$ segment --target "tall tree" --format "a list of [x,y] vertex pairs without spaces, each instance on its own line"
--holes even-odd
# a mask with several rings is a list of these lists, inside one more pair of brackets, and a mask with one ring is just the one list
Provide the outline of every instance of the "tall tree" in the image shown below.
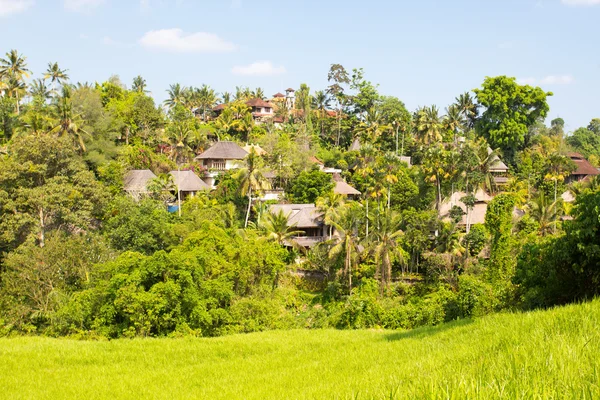
[[474,89],[478,102],[485,108],[476,125],[477,132],[485,138],[493,148],[500,148],[506,160],[513,164],[516,152],[525,146],[529,128],[541,119],[545,118],[549,110],[547,99],[553,93],[544,91],[540,88],[517,84],[516,78],[510,78],[506,76],[486,77],[481,89]]
[[335,99],[338,105],[337,115],[338,125],[338,131],[336,141],[336,146],[339,146],[341,131],[341,121],[343,109],[346,103],[347,99],[344,86],[350,85],[350,76],[344,67],[340,64],[332,64],[328,73],[328,82],[332,82],[330,86],[327,89],[327,93]]
[[362,208],[354,203],[346,203],[340,210],[338,218],[332,223],[337,233],[336,242],[331,248],[329,252],[330,258],[336,258],[343,254],[344,273],[348,280],[349,294],[352,290],[352,276],[353,266],[357,264],[360,252],[359,245],[360,243],[359,230],[363,216]]
[[136,92],[143,93],[148,93],[147,89],[146,91],[147,85],[146,81],[143,77],[139,75],[135,77],[134,77],[132,85],[132,90]]
[[392,267],[392,263],[395,261],[399,263],[405,263],[405,251],[401,246],[399,240],[403,234],[401,228],[401,216],[394,211],[388,209],[376,215],[378,229],[376,229],[371,237],[370,247],[375,256],[375,260],[378,266],[378,273],[380,281],[380,293],[383,297],[386,288],[391,281]]
[[61,84],[69,79],[67,74],[67,70],[60,69],[60,68],[57,62],[52,63],[48,63],[48,67],[44,75],[44,79],[50,79],[52,87],[52,93],[58,95],[55,84]]
[[243,167],[239,169],[236,176],[240,183],[240,195],[248,197],[248,205],[246,213],[244,227],[248,227],[249,218],[253,200],[253,195],[262,193],[270,188],[269,182],[265,177],[261,158],[258,156],[253,148],[245,159]]
[[[23,55],[19,55],[17,51],[14,49],[7,53],[5,58],[0,58],[0,80],[4,79],[10,82],[12,79],[13,83],[12,86],[24,85],[24,78],[29,77],[30,71],[27,67],[26,59]],[[16,109],[18,115],[20,112],[20,92],[15,89]]]

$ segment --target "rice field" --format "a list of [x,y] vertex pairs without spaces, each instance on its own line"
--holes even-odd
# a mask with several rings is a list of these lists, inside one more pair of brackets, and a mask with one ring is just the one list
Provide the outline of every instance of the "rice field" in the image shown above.
[[82,341],[33,337],[0,339],[0,398],[15,399],[355,399],[600,399],[600,300],[588,303],[532,313],[495,315],[480,319],[459,321],[441,326],[407,331],[352,331],[318,330],[276,331],[216,338],[146,339],[103,341]]

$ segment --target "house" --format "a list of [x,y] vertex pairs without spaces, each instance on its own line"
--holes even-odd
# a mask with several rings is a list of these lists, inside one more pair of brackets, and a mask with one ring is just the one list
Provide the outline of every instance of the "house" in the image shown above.
[[272,117],[274,113],[273,104],[270,103],[259,98],[255,98],[248,101],[246,103],[251,109],[252,114],[255,119],[260,118],[268,117]]
[[[463,212],[461,219],[458,223],[459,226],[467,226],[467,208],[461,199],[468,195],[464,192],[455,192],[445,201],[441,204],[439,212],[440,218],[447,220],[451,219],[450,214],[452,208],[456,206],[460,208]],[[468,216],[469,225],[476,224],[483,224],[485,221],[485,217],[487,210],[487,204],[494,198],[481,189],[479,189],[474,195],[476,200],[474,205]]]
[[143,170],[131,170],[126,173],[123,179],[123,187],[126,192],[136,199],[139,199],[140,197],[149,193],[147,186],[151,181],[157,177],[153,172],[148,169]]
[[[269,207],[269,213],[278,214],[281,210],[288,219],[288,226],[295,228],[293,229],[303,232],[294,238],[294,242],[303,247],[307,248],[311,248],[327,239],[328,231],[328,227],[324,222],[323,213],[313,204],[276,204]],[[292,246],[289,242],[288,246]]]
[[296,102],[295,95],[295,90],[291,88],[287,88],[289,89],[286,89],[285,101],[285,105],[287,109],[287,110],[291,110],[295,109]]
[[578,153],[569,153],[568,156],[571,160],[575,164],[577,168],[567,179],[567,183],[577,182],[589,179],[600,174],[600,171],[596,168],[582,155]]
[[177,190],[180,192],[182,200],[188,197],[193,197],[199,192],[206,191],[210,191],[211,187],[196,175],[193,171],[186,170],[184,171],[171,171],[170,174],[173,178],[173,181]]
[[[494,181],[497,186],[506,185],[508,182],[508,176],[507,176],[509,168],[497,155],[493,155],[490,167],[490,171],[494,177]],[[488,154],[491,154],[493,152],[491,148],[488,147]]]
[[202,164],[207,170],[203,178],[206,183],[211,186],[214,186],[215,178],[221,173],[233,169],[239,168],[239,167],[248,154],[249,153],[235,143],[227,141],[221,141],[216,143],[204,152],[196,157],[195,160],[201,162]]
[[333,190],[335,194],[339,194],[344,196],[350,200],[357,200],[362,193],[356,189],[344,181],[344,180],[338,173],[334,173],[332,176],[335,185]]

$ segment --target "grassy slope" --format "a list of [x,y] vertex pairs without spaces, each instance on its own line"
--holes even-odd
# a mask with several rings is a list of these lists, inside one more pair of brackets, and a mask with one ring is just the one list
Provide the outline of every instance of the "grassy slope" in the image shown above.
[[92,342],[38,338],[0,339],[0,397],[13,399],[48,398],[167,398],[239,399],[396,398],[467,398],[471,399],[508,398],[600,398],[600,300],[590,303],[541,312],[511,315],[496,315],[473,321],[461,321],[437,327],[404,332],[382,331],[306,331],[272,332],[207,339],[145,339]]

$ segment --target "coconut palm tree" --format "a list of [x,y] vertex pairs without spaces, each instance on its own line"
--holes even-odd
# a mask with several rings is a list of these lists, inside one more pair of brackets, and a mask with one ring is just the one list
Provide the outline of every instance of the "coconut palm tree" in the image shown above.
[[252,92],[252,96],[253,98],[257,98],[263,100],[264,100],[265,96],[264,91],[262,88],[258,87],[255,91]]
[[251,149],[250,153],[246,158],[244,162],[245,165],[237,172],[236,177],[240,183],[240,195],[248,197],[248,206],[246,214],[244,227],[247,228],[253,199],[253,193],[259,194],[270,188],[270,183],[265,177],[260,157],[256,153],[254,149]]
[[378,274],[380,281],[380,287],[381,295],[383,295],[386,287],[388,286],[391,280],[392,264],[395,261],[405,265],[406,256],[406,252],[400,245],[399,240],[403,234],[401,228],[401,219],[399,214],[389,209],[377,215],[377,223],[379,227],[373,234],[370,241],[369,246],[375,257],[375,260],[378,267]]
[[288,225],[288,216],[280,208],[279,213],[265,212],[258,226],[265,232],[265,237],[269,240],[274,241],[282,246],[287,242],[290,242],[293,238],[302,234],[303,232],[296,229],[296,224]]
[[543,191],[539,191],[538,195],[532,199],[532,200],[529,204],[529,215],[539,224],[539,235],[544,236],[555,231],[556,225],[560,217],[562,209],[558,200],[553,202],[547,197]]
[[455,100],[455,104],[458,109],[462,115],[466,118],[467,126],[469,129],[473,129],[476,120],[478,116],[478,108],[469,92],[465,92],[457,97]]
[[230,92],[223,92],[221,95],[222,103],[224,104],[228,104],[231,102],[232,96]]
[[453,133],[453,140],[455,145],[457,144],[456,139],[458,134],[460,134],[465,129],[467,121],[466,120],[458,106],[454,105],[450,105],[446,110],[446,115],[443,120],[444,128],[448,131]]
[[341,209],[338,217],[335,221],[331,221],[339,236],[334,240],[336,241],[329,251],[329,257],[334,259],[343,254],[344,260],[344,273],[348,279],[349,293],[352,289],[352,271],[353,267],[358,261],[360,252],[359,243],[360,243],[359,230],[362,218],[362,212],[361,207],[353,203],[346,203]]
[[84,122],[80,114],[76,114],[73,109],[71,98],[71,88],[68,86],[63,86],[61,96],[56,104],[58,119],[50,133],[56,133],[60,136],[67,135],[72,136],[73,140],[78,144],[82,152],[86,152],[86,148],[83,137],[90,134],[81,127]]
[[423,144],[428,145],[442,141],[442,136],[441,132],[442,126],[442,119],[436,106],[432,105],[431,107],[425,107],[418,109],[415,115],[415,126],[417,133],[417,135]]
[[326,196],[318,198],[316,202],[316,205],[319,210],[324,213],[324,220],[325,224],[329,227],[329,239],[333,238],[332,237],[333,231],[333,227],[332,222],[339,218],[339,213],[340,209],[344,203],[344,195],[334,193],[334,191],[330,191]]
[[206,115],[207,111],[211,111],[217,102],[217,95],[213,89],[206,85],[202,85],[202,87],[197,91],[198,99],[198,106],[202,112],[203,116],[203,121],[206,121]]
[[37,79],[32,82],[29,93],[34,99],[44,103],[51,97],[52,91],[48,90],[48,87],[43,79]]
[[51,79],[52,91],[53,95],[58,95],[55,87],[56,83],[60,85],[63,82],[68,80],[69,78],[67,74],[67,70],[60,69],[58,63],[54,62],[55,63],[48,63],[48,67],[44,75],[44,79]]
[[171,85],[167,91],[168,95],[168,99],[164,101],[164,104],[170,108],[174,107],[177,104],[183,104],[185,101],[185,94],[186,88],[182,86],[178,83]]
[[[27,67],[26,57],[18,54],[17,50],[12,49],[10,52],[6,53],[6,58],[0,58],[0,80],[8,81],[9,86],[25,89],[24,78],[29,77],[30,71]],[[18,115],[20,112],[20,104],[21,91],[13,89],[13,93],[16,100],[16,111]]]
[[138,75],[133,80],[132,87],[132,91],[140,93],[149,93],[146,89],[147,85],[146,81],[142,76]]
[[312,99],[313,105],[312,103],[313,108],[317,111],[319,118],[320,125],[321,137],[324,137],[324,121],[326,112],[330,107],[331,100],[325,91],[316,91]]

